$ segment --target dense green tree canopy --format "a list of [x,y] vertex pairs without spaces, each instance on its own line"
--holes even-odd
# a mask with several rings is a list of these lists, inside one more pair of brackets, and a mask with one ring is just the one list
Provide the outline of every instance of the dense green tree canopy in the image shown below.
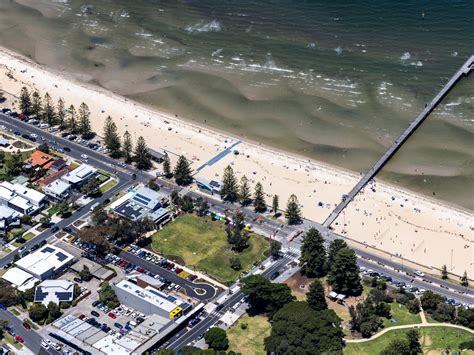
[[300,264],[300,268],[303,273],[311,277],[320,277],[325,276],[326,272],[326,251],[324,245],[324,240],[320,233],[314,228],[308,229],[308,231],[303,240],[303,243],[301,249]]
[[228,347],[228,340],[226,332],[222,328],[216,327],[212,327],[205,333],[204,338],[206,342],[206,343],[211,349],[216,350],[226,350]]
[[359,268],[357,264],[357,258],[354,251],[351,249],[346,247],[339,250],[335,256],[331,266],[330,264],[330,272],[328,276],[328,282],[332,287],[335,292],[351,296],[359,296],[362,292],[362,287],[359,272]]

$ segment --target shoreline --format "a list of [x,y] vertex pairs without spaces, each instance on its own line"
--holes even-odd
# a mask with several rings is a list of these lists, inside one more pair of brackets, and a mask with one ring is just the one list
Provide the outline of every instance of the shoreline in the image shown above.
[[[256,181],[261,181],[265,191],[273,190],[280,195],[280,208],[286,201],[288,184],[291,183],[302,206],[304,217],[321,223],[325,216],[329,215],[332,206],[360,179],[361,175],[349,170],[247,139],[238,137],[218,129],[201,126],[195,122],[162,111],[119,95],[92,83],[82,82],[70,73],[65,73],[47,68],[29,58],[0,46],[0,56],[6,62],[0,61],[0,73],[9,70],[13,70],[15,79],[22,83],[12,83],[10,79],[2,88],[7,92],[9,87],[14,95],[19,92],[18,87],[25,85],[38,88],[42,96],[47,90],[55,102],[61,95],[67,105],[84,101],[91,107],[91,118],[93,129],[101,135],[101,119],[110,114],[116,123],[121,134],[126,129],[131,131],[135,139],[140,135],[144,135],[148,145],[155,149],[168,149],[176,154],[186,154],[193,162],[193,169],[201,165],[238,140],[242,142],[239,147],[240,157],[230,154],[197,174],[201,177],[218,179],[226,165],[232,164],[238,178],[245,173],[253,186]],[[359,218],[355,215],[362,209],[369,212],[366,217],[379,221],[375,215],[380,214],[385,220],[389,218],[392,226],[403,221],[428,231],[435,222],[441,224],[438,233],[446,231],[453,235],[472,235],[472,227],[468,227],[472,218],[472,211],[386,182],[376,177],[377,189],[379,193],[372,195],[367,186],[348,207],[346,213],[355,216],[348,224],[344,223],[342,230],[351,228]],[[390,200],[390,195],[405,204],[413,203],[414,208],[435,211],[436,216],[425,216],[421,219],[426,227],[420,227],[420,218],[405,210],[401,213],[392,211],[397,207]],[[372,245],[364,234],[369,235],[381,227],[372,226],[365,232],[360,227],[342,234],[358,241]],[[474,265],[469,265],[469,260],[465,260],[464,265],[472,279]],[[378,248],[386,251],[397,252],[385,245]],[[318,207],[316,197],[324,202],[324,207]],[[460,269],[454,267],[456,273],[463,273]],[[60,88],[57,84],[66,85],[66,89]],[[379,238],[375,232],[374,237],[377,243]],[[341,223],[341,217],[335,221]],[[413,255],[416,262],[421,262]],[[69,90],[77,88],[73,93]],[[20,72],[26,68],[27,72]],[[342,232],[336,228],[335,232]]]

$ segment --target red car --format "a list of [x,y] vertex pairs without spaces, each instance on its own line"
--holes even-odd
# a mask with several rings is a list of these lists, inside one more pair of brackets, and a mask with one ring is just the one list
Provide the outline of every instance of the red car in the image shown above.
[[86,316],[85,314],[81,314],[78,318],[81,320],[82,320],[87,317]]
[[123,268],[126,264],[127,265],[128,262],[127,261],[123,261],[118,265]]
[[109,312],[108,315],[110,317],[113,319],[116,319],[117,318],[116,314],[112,313],[114,312]]
[[16,337],[15,335],[15,340],[20,343],[24,343],[24,340],[21,336],[17,335]]
[[29,329],[31,329],[30,323],[29,325],[26,321],[24,322],[22,323],[24,324],[22,324],[24,328]]
[[145,269],[140,267],[135,270],[139,272],[142,273],[146,270]]
[[26,118],[26,115],[22,113],[18,115],[18,119],[23,120],[27,119]]

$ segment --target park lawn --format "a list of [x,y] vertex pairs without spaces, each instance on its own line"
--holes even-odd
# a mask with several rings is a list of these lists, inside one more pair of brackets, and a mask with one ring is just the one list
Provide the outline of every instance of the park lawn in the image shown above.
[[[265,251],[269,248],[269,242],[261,236],[254,234],[250,234],[249,247],[240,253],[233,252],[228,245],[224,222],[214,221],[209,217],[199,217],[194,214],[186,214],[173,221],[152,236],[152,249],[156,252],[185,265],[196,270],[205,272],[219,281],[224,283],[236,280],[242,271],[249,271],[254,263],[263,259]],[[231,256],[237,256],[240,260],[242,267],[240,271],[233,270],[230,266],[230,260]]]
[[389,327],[401,325],[413,324],[417,324],[421,323],[421,318],[419,314],[414,314],[410,313],[406,307],[398,303],[394,302],[390,304],[391,308],[391,313],[392,317],[397,321],[392,323],[389,319],[384,319],[384,327]]
[[117,183],[117,181],[113,179],[112,179],[100,187],[100,191],[103,193],[104,193],[114,187]]
[[[264,338],[270,335],[271,330],[271,326],[266,316],[259,315],[251,317],[249,315],[245,314],[238,322],[227,331],[229,342],[229,350],[245,355],[261,355],[266,354],[264,347]],[[247,329],[242,329],[241,324],[247,324]]]
[[[432,328],[420,328],[421,337],[420,338],[420,342],[424,353],[441,354],[444,349],[449,348],[452,354],[455,351],[459,351],[459,344],[465,341],[472,339],[472,334],[467,331],[459,329],[444,327],[434,327]],[[362,343],[347,343],[344,351],[344,355],[360,355],[364,354],[371,355],[378,355],[392,340],[402,338],[409,329],[397,329],[388,332],[380,337],[370,341]],[[468,354],[474,354],[474,351],[462,352]]]
[[[4,152],[5,154],[4,163],[1,163],[0,166],[0,174],[6,174],[6,166],[5,162],[8,156],[12,155],[12,153],[10,152]],[[31,154],[34,150],[33,148],[32,150],[31,150],[20,152],[20,156],[22,161],[26,160]],[[15,152],[16,154],[16,151]]]

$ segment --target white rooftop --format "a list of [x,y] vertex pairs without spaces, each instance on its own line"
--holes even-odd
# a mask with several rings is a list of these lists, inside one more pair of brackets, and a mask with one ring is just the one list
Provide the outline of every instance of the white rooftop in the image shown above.
[[46,272],[52,269],[55,270],[68,263],[74,259],[73,255],[72,255],[61,249],[52,245],[46,245],[41,248],[33,253],[32,253],[17,261],[16,264],[19,267],[35,275],[42,275]]
[[35,282],[40,280],[37,279],[29,273],[23,270],[16,267],[12,267],[1,277],[16,286],[19,290],[23,291],[33,287]]
[[114,286],[121,289],[129,293],[141,298],[147,302],[152,304],[164,310],[169,313],[170,312],[182,303],[182,301],[178,299],[176,301],[178,302],[173,302],[169,300],[167,295],[159,291],[154,288],[147,286],[145,289],[139,286],[126,280],[122,280]]
[[87,164],[83,164],[78,167],[65,175],[61,177],[61,179],[68,182],[72,184],[75,184],[83,181],[89,177],[97,172],[97,169]]
[[46,193],[51,193],[55,195],[61,195],[69,189],[71,185],[68,182],[58,179],[44,187],[45,194]]
[[0,205],[0,219],[7,219],[19,216],[21,216],[21,214],[14,210],[4,205]]

